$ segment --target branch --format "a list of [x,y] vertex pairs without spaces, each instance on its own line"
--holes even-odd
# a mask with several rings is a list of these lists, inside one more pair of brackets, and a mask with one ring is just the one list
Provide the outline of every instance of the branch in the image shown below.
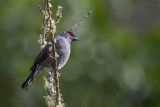
[[55,93],[53,83],[53,76],[51,72],[52,71],[46,71],[46,78],[44,77],[45,82],[44,87],[47,91],[48,92],[48,96],[46,96],[42,97],[45,98],[46,104],[47,102],[48,107],[54,107],[55,106],[55,102],[54,97]]
[[70,31],[73,31],[77,26],[81,24],[84,20],[85,19],[93,12],[89,11],[81,20],[74,25]]
[[[56,100],[55,105],[61,105],[61,99],[59,91],[60,91],[59,86],[59,77],[58,72],[57,61],[57,57],[56,53],[57,55],[55,45],[56,41],[54,37],[55,31],[56,33],[56,28],[54,20],[51,18],[51,15],[52,13],[50,9],[52,6],[53,5],[51,5],[49,0],[46,0],[47,4],[48,19],[49,23],[49,29],[50,27],[49,32],[52,38],[52,51],[53,59],[54,63],[53,61],[54,64],[53,67],[55,74],[54,75],[54,79],[56,87]],[[59,23],[60,18],[59,16],[58,21]],[[61,13],[62,9],[62,7],[60,10]]]
[[58,10],[56,16],[57,14],[56,24],[59,23],[60,20],[62,16],[62,12],[63,8],[64,7],[58,6]]
[[[48,106],[49,107],[53,107],[55,106],[62,107],[65,105],[60,101],[62,101],[59,87],[59,77],[57,63],[57,57],[56,59],[57,55],[55,45],[56,41],[54,37],[54,35],[56,31],[56,27],[55,22],[52,18],[51,15],[52,15],[51,8],[52,6],[50,2],[52,1],[50,0],[44,0],[44,10],[41,9],[41,6],[38,6],[38,10],[42,13],[43,17],[42,34],[40,35],[40,39],[39,41],[41,45],[41,49],[42,47],[43,49],[46,44],[47,43],[45,39],[46,39],[46,34],[47,34],[52,37],[52,54],[51,58],[52,57],[54,62],[53,69],[55,71],[54,74],[54,78],[52,72],[50,71],[46,71],[46,76],[44,80],[45,80],[44,88],[47,90],[48,94],[49,95],[44,97]],[[58,9],[57,14],[57,18],[56,23],[60,23],[59,22],[62,16],[62,11],[63,7],[59,6]],[[55,90],[54,87],[54,81],[55,83]]]
[[46,11],[47,7],[46,2],[45,0],[44,6],[44,10],[42,10],[40,5],[38,5],[38,10],[42,13],[43,17],[43,21],[42,30],[42,34],[40,35],[40,39],[38,41],[41,45],[41,49],[43,49],[46,44],[47,43],[45,39],[46,31],[46,16],[47,18]]

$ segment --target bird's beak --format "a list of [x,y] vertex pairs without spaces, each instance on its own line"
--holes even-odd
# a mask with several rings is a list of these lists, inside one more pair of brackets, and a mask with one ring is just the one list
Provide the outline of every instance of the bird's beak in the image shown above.
[[75,37],[74,36],[74,41],[79,41],[79,38]]

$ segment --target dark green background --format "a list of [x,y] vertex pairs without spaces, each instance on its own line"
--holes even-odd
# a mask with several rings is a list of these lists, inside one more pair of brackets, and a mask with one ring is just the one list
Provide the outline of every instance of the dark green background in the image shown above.
[[[80,38],[80,41],[72,44],[72,51],[70,59],[63,69],[59,71],[61,73],[60,82],[60,87],[63,98],[68,107],[160,107],[160,9],[156,0],[52,0],[53,7],[52,9],[54,19],[58,4],[64,7],[63,16],[60,22],[57,26],[57,34],[69,29],[90,10],[93,12],[83,23],[74,30],[75,35]],[[44,89],[44,84],[43,77],[46,73],[40,73],[37,77],[33,84],[27,91],[20,88],[21,85],[30,73],[29,69],[32,65],[34,59],[40,50],[40,45],[38,44],[39,34],[41,33],[42,17],[37,8],[37,5],[42,5],[44,0],[1,0],[0,3],[0,107],[46,107],[46,106],[43,96],[47,94]]]

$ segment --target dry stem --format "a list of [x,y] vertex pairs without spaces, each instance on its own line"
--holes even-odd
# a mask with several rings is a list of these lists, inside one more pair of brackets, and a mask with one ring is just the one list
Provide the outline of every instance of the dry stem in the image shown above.
[[93,12],[89,11],[81,20],[74,25],[70,31],[73,31],[77,26],[81,24],[84,20],[85,19]]
[[54,78],[56,86],[56,105],[59,105],[60,104],[59,91],[59,78],[57,74],[58,70],[56,57],[56,53],[55,42],[56,42],[54,38],[54,33],[55,33],[53,29],[55,29],[52,27],[56,25],[53,25],[53,19],[51,17],[51,13],[50,9],[51,5],[48,0],[46,0],[47,2],[47,9],[49,17],[48,17],[50,24],[50,31],[52,38],[52,52],[54,63],[54,64],[53,68],[55,73],[54,74]]
[[[46,34],[50,35],[52,38],[52,55],[53,55],[52,57],[54,62],[53,67],[54,72],[55,70],[54,74],[54,79],[53,76],[51,71],[47,71],[46,73],[45,84],[44,86],[48,93],[48,94],[49,95],[44,97],[48,106],[49,107],[51,107],[56,106],[61,107],[65,105],[61,103],[61,96],[59,90],[60,92],[59,85],[59,76],[58,72],[57,61],[56,57],[57,55],[55,45],[56,41],[54,37],[54,35],[56,31],[56,25],[55,25],[57,22],[58,24],[62,16],[62,11],[63,7],[59,6],[58,8],[57,15],[57,19],[55,24],[55,22],[52,18],[51,15],[52,15],[51,8],[52,6],[50,2],[52,1],[50,0],[44,0],[44,9],[43,11],[39,5],[39,9],[43,16],[44,16],[43,19],[42,34],[40,36],[40,41],[39,39],[41,46],[42,49],[44,47],[46,43],[45,38],[46,40]],[[55,90],[54,87],[54,83],[55,81]],[[54,80],[53,82],[53,78]]]

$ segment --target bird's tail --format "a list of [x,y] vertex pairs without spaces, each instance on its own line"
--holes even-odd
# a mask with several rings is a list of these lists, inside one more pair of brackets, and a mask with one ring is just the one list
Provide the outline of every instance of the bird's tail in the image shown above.
[[33,69],[32,70],[32,71],[28,78],[26,80],[21,86],[22,89],[26,89],[28,85],[30,85],[39,72],[40,71],[35,69],[35,68]]
[[32,80],[33,82],[33,74],[32,72],[23,84],[22,84],[21,88],[23,89],[27,88],[28,85],[31,84]]

